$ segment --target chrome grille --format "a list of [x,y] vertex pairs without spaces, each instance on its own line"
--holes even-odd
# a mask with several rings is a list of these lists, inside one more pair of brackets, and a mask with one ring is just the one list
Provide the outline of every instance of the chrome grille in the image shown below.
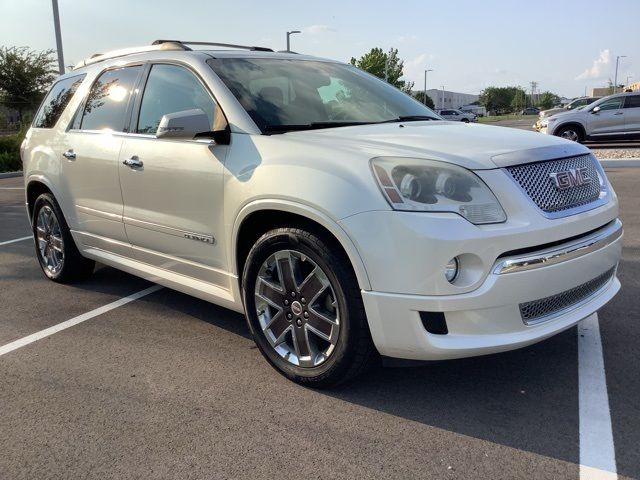
[[[580,156],[509,167],[505,168],[513,178],[540,209],[547,213],[559,212],[591,203],[599,199],[600,193],[600,184],[598,172],[597,160],[590,154]],[[561,172],[586,166],[591,182],[586,184],[562,190],[556,188],[550,174],[556,172]]]
[[519,304],[521,316],[525,324],[532,324],[536,323],[545,317],[559,313],[576,305],[587,299],[600,290],[612,278],[615,273],[615,267],[583,284],[561,293],[541,299],[529,302]]

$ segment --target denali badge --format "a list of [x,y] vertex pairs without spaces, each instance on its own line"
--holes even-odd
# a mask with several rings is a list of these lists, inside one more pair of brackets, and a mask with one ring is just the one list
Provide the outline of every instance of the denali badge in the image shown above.
[[200,235],[192,233],[183,233],[184,238],[185,238],[202,242],[212,244],[214,243],[214,238],[211,236]]
[[549,177],[553,180],[556,189],[563,190],[574,187],[588,184],[592,181],[588,174],[588,167],[581,167],[574,169],[570,169],[566,171],[549,173]]

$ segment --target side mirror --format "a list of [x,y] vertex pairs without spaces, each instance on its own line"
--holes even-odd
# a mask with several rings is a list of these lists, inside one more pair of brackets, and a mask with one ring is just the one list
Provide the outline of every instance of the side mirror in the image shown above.
[[600,106],[595,106],[597,107],[594,107],[591,111],[592,114],[596,114],[600,112],[601,109]]
[[156,138],[163,138],[193,139],[196,135],[211,131],[211,126],[208,118],[202,109],[192,109],[163,115],[156,132]]

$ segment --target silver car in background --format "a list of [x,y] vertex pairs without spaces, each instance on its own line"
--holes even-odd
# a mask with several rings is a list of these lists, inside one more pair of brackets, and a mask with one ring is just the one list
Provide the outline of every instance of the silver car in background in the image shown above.
[[581,97],[575,99],[568,104],[563,107],[559,107],[543,110],[539,112],[539,118],[533,126],[533,130],[539,131],[541,127],[541,122],[559,113],[564,113],[568,111],[572,111],[580,109],[598,100],[603,97]]
[[583,108],[565,113],[560,113],[542,121],[540,125],[540,132],[561,137],[578,142],[582,142],[586,140],[595,141],[613,137],[631,138],[640,138],[640,92],[631,92],[607,96]]
[[442,110],[438,110],[437,112],[443,119],[451,121],[460,121],[466,123],[473,122],[477,122],[477,116],[473,113],[468,112],[464,112],[460,110],[454,109],[444,109]]

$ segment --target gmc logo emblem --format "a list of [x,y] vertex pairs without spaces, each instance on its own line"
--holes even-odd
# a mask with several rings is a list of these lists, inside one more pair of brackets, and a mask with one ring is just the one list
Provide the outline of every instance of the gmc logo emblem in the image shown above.
[[585,185],[590,183],[592,179],[588,176],[588,167],[580,167],[582,168],[570,169],[566,171],[549,173],[549,175],[557,190],[565,190],[574,187]]

